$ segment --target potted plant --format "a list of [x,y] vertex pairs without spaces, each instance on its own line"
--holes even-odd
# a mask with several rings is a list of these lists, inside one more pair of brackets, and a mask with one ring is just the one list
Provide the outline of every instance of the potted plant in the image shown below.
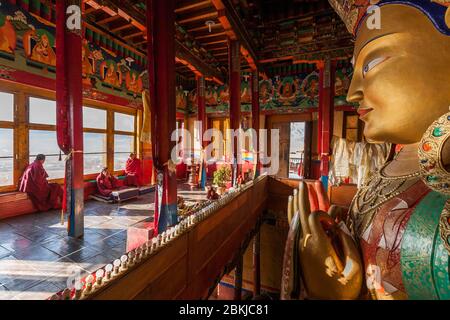
[[227,183],[231,178],[231,169],[227,166],[223,166],[218,169],[218,170],[214,172],[213,184],[217,186],[217,192],[220,196],[221,195],[225,192]]

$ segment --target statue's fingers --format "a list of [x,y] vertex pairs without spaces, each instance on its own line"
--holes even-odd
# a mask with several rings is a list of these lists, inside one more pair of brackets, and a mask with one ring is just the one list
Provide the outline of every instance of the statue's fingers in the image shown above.
[[310,208],[308,193],[308,188],[305,182],[301,181],[299,185],[299,211],[301,226],[303,234],[304,235],[311,234],[310,227],[309,228],[308,218],[311,213]]
[[343,213],[343,209],[340,207],[335,205],[331,205],[328,211],[329,216],[330,216],[337,222],[339,222],[341,220]]
[[362,262],[360,257],[359,252],[351,236],[347,234],[344,231],[340,230],[338,232],[338,236],[342,245],[345,257],[345,264],[341,274],[341,280],[345,283],[352,280],[357,289],[355,292],[355,298],[356,298],[361,289],[363,280],[363,271]]
[[291,222],[294,214],[294,203],[293,196],[289,196],[288,200],[287,215],[289,226]]
[[298,211],[299,209],[299,199],[298,190],[296,189],[294,189],[293,194],[293,207],[294,213]]

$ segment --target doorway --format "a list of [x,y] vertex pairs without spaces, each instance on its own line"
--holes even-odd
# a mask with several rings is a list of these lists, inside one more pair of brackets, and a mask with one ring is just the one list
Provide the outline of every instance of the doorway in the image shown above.
[[298,179],[309,178],[311,158],[312,128],[312,120],[310,114],[299,114],[297,115],[276,115],[268,117],[268,129],[279,129],[279,168],[276,176],[280,178],[293,179]]
[[300,179],[304,178],[304,165],[305,135],[305,122],[290,122],[290,131],[289,164],[289,179]]

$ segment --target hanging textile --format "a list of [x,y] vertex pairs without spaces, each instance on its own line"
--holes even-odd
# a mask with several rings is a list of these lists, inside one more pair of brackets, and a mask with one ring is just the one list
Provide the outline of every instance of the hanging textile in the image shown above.
[[334,136],[332,140],[332,156],[329,175],[329,181],[331,185],[338,185],[342,183],[352,183],[361,186],[371,173],[384,164],[389,154],[391,144],[386,143],[380,144],[373,144],[365,142],[352,142],[345,139],[336,137]]
[[142,94],[143,102],[143,121],[142,128],[140,136],[140,141],[144,143],[151,143],[151,114],[150,95],[148,90],[144,90]]

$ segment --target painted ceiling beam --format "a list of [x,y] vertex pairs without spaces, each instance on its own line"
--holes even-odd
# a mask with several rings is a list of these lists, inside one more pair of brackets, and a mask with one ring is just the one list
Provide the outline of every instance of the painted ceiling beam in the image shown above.
[[[184,45],[179,41],[175,38],[175,46],[177,61],[178,61],[188,66],[195,73],[197,72],[202,74],[205,78],[209,78],[219,83],[223,83],[223,74],[218,70],[208,64],[194,54]],[[141,25],[145,25],[145,13],[137,10],[133,7],[129,1],[117,0],[108,0],[104,2],[110,3],[114,7],[120,8],[134,20]]]
[[255,48],[256,47],[252,38],[247,31],[236,10],[231,0],[210,0],[215,7],[218,12],[218,18],[229,38],[233,40],[239,40],[241,44],[241,53],[243,54],[250,66],[256,68],[256,64],[258,63],[258,57],[256,53]]

